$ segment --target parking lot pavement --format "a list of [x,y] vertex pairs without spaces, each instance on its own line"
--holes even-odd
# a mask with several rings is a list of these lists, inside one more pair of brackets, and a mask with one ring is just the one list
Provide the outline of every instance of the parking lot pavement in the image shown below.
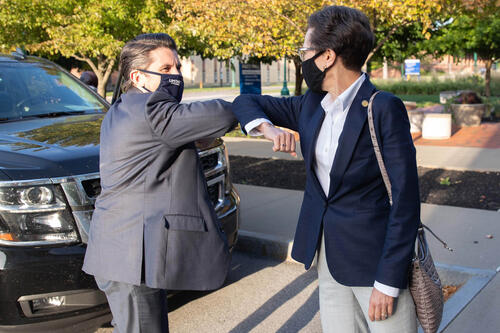
[[[182,292],[172,295],[168,299],[170,331],[174,333],[181,332],[211,333],[228,332],[234,333],[245,332],[305,332],[309,333],[321,332],[319,313],[317,274],[315,266],[307,272],[302,265],[284,262],[280,262],[239,252],[234,252],[230,273],[224,286],[218,290],[211,292]],[[101,328],[95,333],[112,333],[112,328]]]

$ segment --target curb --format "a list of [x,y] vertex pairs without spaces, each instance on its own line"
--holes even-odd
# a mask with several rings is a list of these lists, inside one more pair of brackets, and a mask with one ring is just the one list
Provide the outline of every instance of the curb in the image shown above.
[[[448,326],[452,323],[455,318],[459,316],[468,305],[487,285],[495,276],[498,273],[493,270],[472,268],[453,265],[447,265],[436,262],[435,265],[442,280],[445,284],[456,285],[461,285],[460,289],[446,302],[444,304],[442,320],[439,328],[437,332],[447,332]],[[418,333],[423,333],[422,327],[419,327]]]
[[291,257],[291,253],[293,245],[293,240],[290,240],[277,236],[254,232],[244,230],[240,230],[235,249],[238,251],[244,252],[277,260],[298,263]]

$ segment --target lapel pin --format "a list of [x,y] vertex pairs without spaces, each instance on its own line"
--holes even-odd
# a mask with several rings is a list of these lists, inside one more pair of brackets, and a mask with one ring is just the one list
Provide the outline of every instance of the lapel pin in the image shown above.
[[361,104],[362,104],[363,107],[367,107],[369,103],[368,102],[367,100],[363,100]]

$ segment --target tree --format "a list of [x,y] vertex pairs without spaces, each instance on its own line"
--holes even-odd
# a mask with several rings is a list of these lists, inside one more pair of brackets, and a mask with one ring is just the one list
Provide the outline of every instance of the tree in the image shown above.
[[302,78],[300,68],[301,63],[296,50],[302,45],[307,23],[307,19],[310,14],[320,8],[323,0],[291,0],[287,1],[269,0],[188,0],[186,1],[174,1],[169,16],[173,17],[172,32],[187,50],[191,50],[199,54],[203,57],[215,57],[223,60],[236,56],[243,58],[261,59],[265,60],[274,59],[279,59],[286,56],[292,59],[296,67],[296,94],[301,94]]
[[496,5],[496,0],[487,0],[485,1],[478,1],[472,4],[467,1],[464,2],[461,12],[449,22],[443,22],[437,31],[436,36],[429,41],[427,46],[431,51],[434,56],[438,56],[448,54],[460,57],[477,53],[478,57],[485,61],[486,72],[485,75],[485,94],[488,98],[491,94],[491,69],[494,62],[500,58],[500,7]]
[[[422,44],[427,40],[422,33],[422,25],[418,22],[400,28],[388,39],[370,59],[370,63],[375,62],[379,64],[383,61],[403,63],[405,59],[411,58],[413,56],[417,56],[423,53],[425,48]],[[377,32],[378,38],[383,38],[383,33]]]
[[151,21],[155,22],[165,17],[165,2],[158,0],[137,1],[131,0],[0,0],[0,27],[3,31],[0,38],[0,42],[3,48],[12,48],[23,44],[28,51],[44,55],[57,54],[67,57],[72,57],[88,64],[98,77],[98,92],[104,97],[106,84],[115,65],[122,46],[129,40],[144,31],[142,23]]
[[[344,0],[341,4],[359,9],[367,15],[370,20],[373,30],[376,36],[376,40],[374,48],[368,57],[367,62],[382,48],[388,43],[399,40],[400,42],[411,35],[404,35],[409,32],[414,33],[413,29],[417,26],[421,28],[420,32],[421,36],[428,39],[431,35],[429,29],[433,27],[433,23],[437,19],[447,15],[450,10],[454,7],[454,0],[394,0],[390,1],[382,0]],[[420,36],[412,36],[418,39]],[[390,54],[385,54],[385,56],[390,56]],[[402,52],[402,49],[397,50]]]
[[[183,41],[204,56],[215,56],[224,59],[234,56],[255,56],[259,58],[269,57],[278,59],[286,56],[294,61],[296,72],[295,95],[301,94],[302,77],[300,60],[296,50],[302,46],[307,26],[308,17],[314,12],[326,5],[331,5],[332,1],[318,0],[218,0],[189,0],[181,1],[177,0],[172,7],[173,22]],[[440,15],[451,0],[347,0],[334,3],[359,8],[369,17],[377,37],[377,43],[369,59],[400,32],[418,22],[422,29],[420,33],[428,35],[428,30],[436,16]]]

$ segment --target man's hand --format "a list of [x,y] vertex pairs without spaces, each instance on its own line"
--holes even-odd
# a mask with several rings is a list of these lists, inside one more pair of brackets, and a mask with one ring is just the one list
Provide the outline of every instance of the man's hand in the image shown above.
[[369,307],[368,314],[371,321],[378,321],[386,319],[392,315],[393,311],[394,298],[383,293],[379,291],[374,287],[369,302]]
[[255,128],[263,134],[265,138],[273,142],[274,144],[273,151],[277,151],[290,153],[292,156],[296,157],[297,155],[295,151],[296,147],[296,144],[294,135],[288,132],[275,127],[268,123],[264,122]]

